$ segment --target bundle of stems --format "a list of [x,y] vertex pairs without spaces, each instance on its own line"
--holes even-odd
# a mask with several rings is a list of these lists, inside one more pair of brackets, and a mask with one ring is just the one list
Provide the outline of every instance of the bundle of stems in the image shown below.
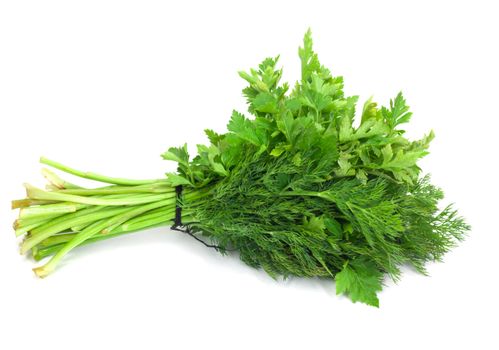
[[[48,169],[42,169],[42,173],[49,182],[44,190],[25,183],[26,198],[12,201],[12,209],[19,209],[19,216],[13,225],[17,236],[25,235],[21,245],[21,253],[25,254],[30,251],[36,261],[52,256],[45,265],[35,268],[34,272],[40,277],[44,277],[53,271],[62,258],[77,246],[107,239],[128,233],[160,226],[171,226],[174,222],[178,198],[175,190],[166,179],[148,180],[135,180],[109,177],[93,173],[80,171],[42,157],[39,162],[70,174],[108,184],[97,188],[84,188],[64,180]],[[186,189],[182,194],[182,201],[188,201],[201,198],[202,192]],[[182,222],[186,224],[192,221],[188,211],[182,211]]]

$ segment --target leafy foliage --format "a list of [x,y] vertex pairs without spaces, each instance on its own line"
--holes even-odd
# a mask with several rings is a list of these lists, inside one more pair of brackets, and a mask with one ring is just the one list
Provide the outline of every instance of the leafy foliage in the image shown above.
[[428,154],[427,149],[434,136],[432,132],[420,140],[412,141],[405,138],[401,125],[408,122],[412,115],[401,92],[391,101],[389,107],[379,107],[370,99],[364,104],[359,125],[354,122],[358,96],[344,96],[342,77],[334,77],[329,70],[321,65],[312,47],[311,34],[309,30],[299,51],[301,63],[301,79],[291,91],[287,83],[280,84],[282,69],[277,68],[278,57],[265,59],[257,69],[238,73],[249,84],[243,91],[252,119],[234,110],[225,135],[206,130],[210,146],[198,145],[198,155],[190,161],[186,148],[171,148],[162,157],[178,162],[178,174],[168,174],[169,183],[186,185],[203,192],[205,196],[195,201],[184,200],[184,209],[192,215],[190,226],[199,233],[209,237],[223,249],[238,249],[242,260],[250,266],[264,269],[270,276],[315,276],[335,278],[337,293],[347,293],[352,300],[378,306],[377,295],[385,272],[394,279],[399,278],[401,265],[410,263],[423,273],[426,261],[439,260],[469,228],[452,208],[438,209],[438,202],[443,196],[441,191],[429,183],[429,178],[420,176],[419,159]]
[[336,276],[336,294],[347,293],[353,302],[360,301],[378,307],[379,305],[379,301],[376,293],[382,289],[381,280],[382,276],[381,272],[377,269],[376,265],[369,261],[358,258],[344,264],[343,268]]

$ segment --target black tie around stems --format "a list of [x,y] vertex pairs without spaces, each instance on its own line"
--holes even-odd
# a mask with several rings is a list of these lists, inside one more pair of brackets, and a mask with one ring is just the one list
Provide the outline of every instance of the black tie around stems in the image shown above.
[[181,217],[181,211],[182,209],[180,205],[181,195],[182,195],[183,187],[182,185],[179,185],[175,187],[176,195],[176,201],[175,216],[174,223],[172,227],[172,229],[182,226]]
[[206,246],[206,247],[213,248],[217,251],[221,249],[219,246],[209,244],[198,237],[194,233],[190,227],[182,224],[181,215],[182,208],[180,204],[181,194],[182,194],[183,186],[179,185],[175,187],[176,195],[176,203],[174,223],[169,229],[185,233],[189,235]]

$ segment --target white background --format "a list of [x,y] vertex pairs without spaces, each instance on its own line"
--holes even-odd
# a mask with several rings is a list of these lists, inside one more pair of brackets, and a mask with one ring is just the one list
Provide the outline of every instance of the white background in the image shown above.
[[[0,349],[81,349],[104,348],[137,349],[252,349],[345,348],[420,349],[452,348],[497,349],[498,216],[497,162],[498,104],[498,12],[493,1],[305,1],[301,2],[135,1],[2,1],[0,7],[0,268]],[[158,156],[171,145],[205,143],[204,127],[223,131],[233,108],[246,111],[240,91],[245,85],[235,72],[255,66],[265,57],[281,54],[285,80],[294,81],[299,75],[297,49],[307,28],[312,27],[315,47],[323,64],[345,78],[347,94],[359,94],[362,101],[372,95],[383,104],[402,89],[414,113],[408,135],[418,137],[433,128],[437,136],[422,166],[447,193],[447,202],[454,202],[473,227],[468,239],[445,257],[445,263],[428,264],[429,278],[407,270],[398,285],[387,280],[378,310],[334,295],[335,283],[300,279],[275,282],[262,272],[247,267],[234,256],[223,257],[186,236],[161,228],[78,249],[49,277],[41,281],[32,274],[33,261],[19,255],[11,224],[17,213],[11,212],[9,200],[23,196],[22,183],[28,181],[42,186],[38,156],[43,155],[85,170],[132,178],[153,178],[175,168]]]

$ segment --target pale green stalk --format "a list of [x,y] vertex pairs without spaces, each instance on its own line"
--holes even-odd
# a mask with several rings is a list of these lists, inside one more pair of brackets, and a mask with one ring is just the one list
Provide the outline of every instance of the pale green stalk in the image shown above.
[[107,208],[100,210],[102,208],[96,207],[87,209],[90,213],[86,215],[76,212],[78,213],[69,214],[68,216],[75,214],[80,214],[70,218],[64,217],[56,219],[53,222],[49,222],[45,225],[36,228],[31,231],[31,235],[22,242],[21,246],[21,254],[25,254],[29,250],[44,239],[52,235],[63,231],[75,225],[80,225],[102,219],[111,217],[129,210],[129,207]]
[[29,198],[36,199],[50,200],[67,201],[78,203],[93,205],[113,206],[130,205],[142,204],[175,197],[175,192],[161,194],[157,194],[137,196],[131,196],[119,199],[115,199],[88,197],[74,195],[54,192],[45,191],[28,184],[24,184],[27,190],[27,194]]
[[142,206],[138,208],[133,208],[109,219],[105,219],[98,221],[87,227],[82,232],[78,233],[68,242],[52,257],[48,263],[40,267],[34,269],[34,272],[40,277],[44,277],[50,273],[57,265],[60,260],[70,251],[77,246],[98,233],[106,230],[106,228],[113,227],[118,224],[118,225],[137,215],[141,214],[152,209],[165,205],[164,201]]
[[109,177],[91,172],[86,172],[74,169],[57,162],[48,159],[44,157],[40,157],[40,163],[48,165],[65,172],[74,175],[84,178],[98,181],[106,183],[121,185],[140,185],[154,183],[162,182],[166,182],[166,179],[146,180],[134,180],[122,178]]
[[[166,219],[162,216],[155,216],[157,217],[152,217],[146,220],[132,222],[132,220],[118,227],[108,234],[102,235],[96,235],[84,241],[79,245],[84,245],[116,237],[121,235],[135,232],[147,229],[164,226],[171,226],[174,222],[170,219]],[[62,248],[64,244],[71,240],[76,234],[72,233],[73,234],[64,234],[55,236],[48,238],[52,241],[47,242],[47,244],[38,246],[33,249],[33,257],[38,261],[44,258],[57,253]],[[183,217],[183,219],[187,222],[193,219],[189,216]]]

